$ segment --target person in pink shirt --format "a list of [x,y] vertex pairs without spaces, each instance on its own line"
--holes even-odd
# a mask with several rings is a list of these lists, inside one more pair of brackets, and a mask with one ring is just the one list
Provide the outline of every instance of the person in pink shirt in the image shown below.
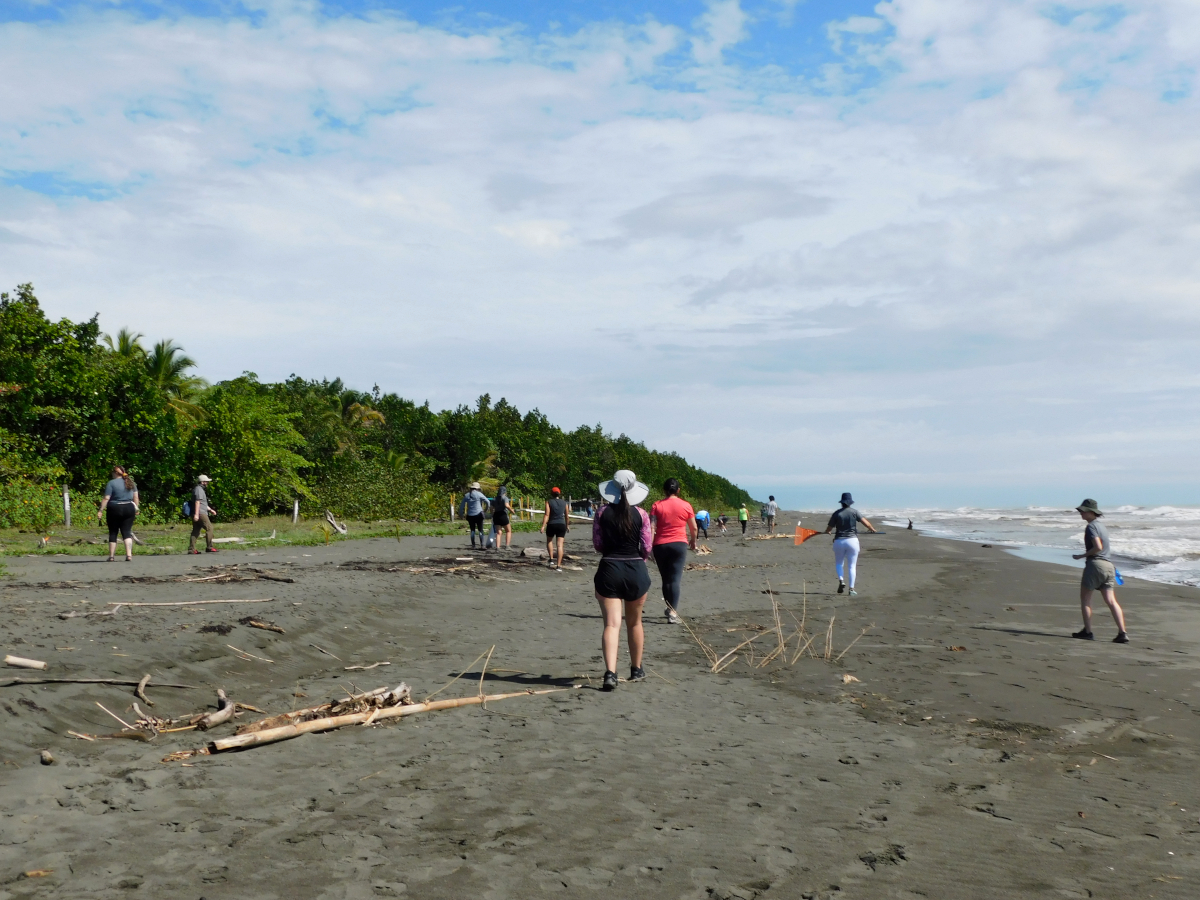
[[618,470],[611,480],[599,484],[600,495],[607,501],[593,518],[593,545],[602,555],[594,579],[595,596],[603,615],[602,651],[606,668],[601,690],[612,691],[619,685],[616,671],[622,611],[625,618],[631,665],[630,682],[645,679],[642,661],[644,638],[642,611],[651,582],[645,562],[651,555],[651,531],[649,517],[638,505],[647,497],[649,490],[630,470]]
[[681,584],[688,549],[696,550],[697,527],[694,509],[689,503],[678,496],[680,485],[676,478],[668,478],[663,485],[665,497],[652,505],[650,517],[653,528],[653,554],[661,576],[663,596],[666,603],[665,614],[669,623],[678,624],[682,621],[677,612],[680,600]]

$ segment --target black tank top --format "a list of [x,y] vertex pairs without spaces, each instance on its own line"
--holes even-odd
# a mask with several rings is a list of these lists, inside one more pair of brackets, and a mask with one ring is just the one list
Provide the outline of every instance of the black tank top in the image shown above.
[[642,526],[641,514],[635,507],[633,513],[638,523],[631,538],[627,538],[622,535],[619,525],[617,506],[610,504],[605,507],[600,517],[600,531],[604,549],[603,556],[608,557],[638,559],[642,558],[641,546]]

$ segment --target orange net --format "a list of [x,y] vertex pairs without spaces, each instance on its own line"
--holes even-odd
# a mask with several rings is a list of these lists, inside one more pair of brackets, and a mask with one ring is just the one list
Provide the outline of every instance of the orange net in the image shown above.
[[795,545],[799,546],[812,537],[816,536],[821,532],[803,528],[798,526],[795,531]]

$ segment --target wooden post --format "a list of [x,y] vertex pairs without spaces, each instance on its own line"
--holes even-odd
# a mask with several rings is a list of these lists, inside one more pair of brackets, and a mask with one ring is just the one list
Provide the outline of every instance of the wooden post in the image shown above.
[[455,516],[455,495],[451,492],[450,499],[450,520],[453,524],[456,521]]
[[299,512],[299,500],[297,497],[294,501],[292,516],[292,523],[293,525],[297,524],[298,520]]
[[65,527],[70,529],[71,525],[71,512],[69,490],[68,485],[63,485],[63,500]]

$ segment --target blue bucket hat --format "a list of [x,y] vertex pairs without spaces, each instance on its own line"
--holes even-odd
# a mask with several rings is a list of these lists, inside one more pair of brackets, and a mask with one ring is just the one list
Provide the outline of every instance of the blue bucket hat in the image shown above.
[[848,506],[853,505],[854,501],[852,496],[850,492],[844,492],[841,496],[840,502],[844,505]]

